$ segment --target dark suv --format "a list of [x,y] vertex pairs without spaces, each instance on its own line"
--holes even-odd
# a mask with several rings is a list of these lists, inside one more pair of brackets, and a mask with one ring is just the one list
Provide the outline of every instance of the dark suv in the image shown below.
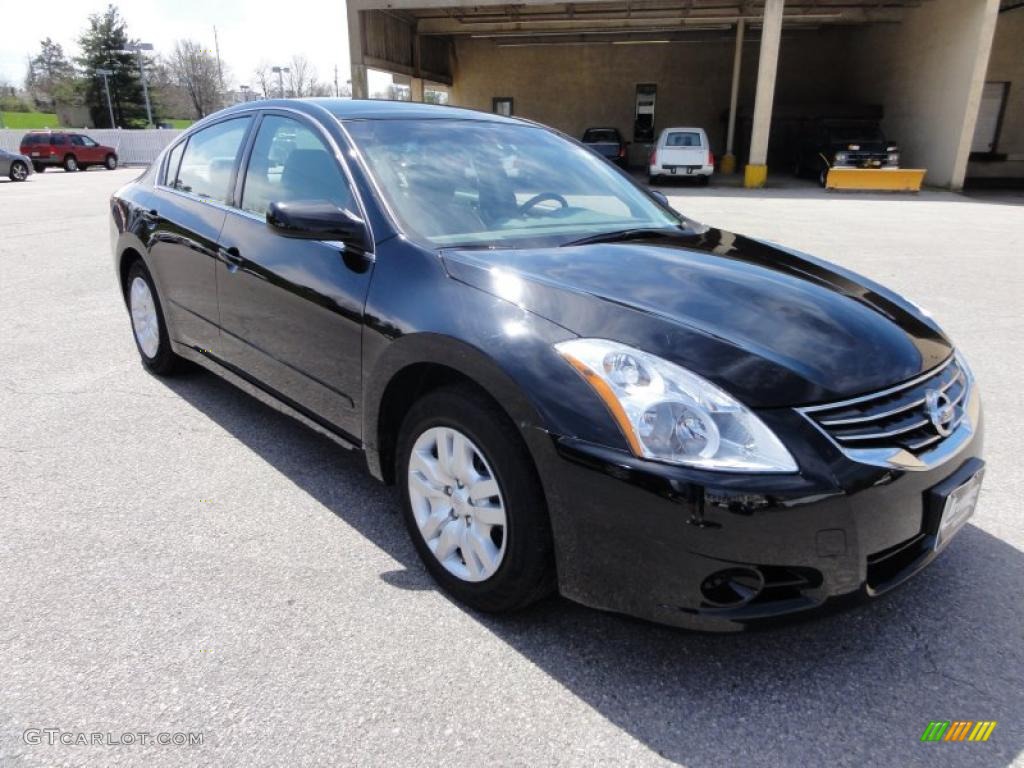
[[39,131],[26,134],[20,143],[20,153],[30,158],[36,171],[43,172],[49,167],[63,167],[65,171],[72,172],[87,168],[92,165],[101,165],[112,171],[118,167],[118,157],[115,149],[98,143],[84,134],[55,131]]

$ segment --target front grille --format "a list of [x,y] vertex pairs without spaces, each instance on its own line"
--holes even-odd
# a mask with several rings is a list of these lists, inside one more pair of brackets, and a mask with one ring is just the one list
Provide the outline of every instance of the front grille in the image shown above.
[[967,372],[952,356],[946,363],[930,373],[899,386],[875,394],[837,403],[800,409],[843,449],[856,452],[901,449],[917,457],[932,449],[958,428],[965,418],[971,382]]

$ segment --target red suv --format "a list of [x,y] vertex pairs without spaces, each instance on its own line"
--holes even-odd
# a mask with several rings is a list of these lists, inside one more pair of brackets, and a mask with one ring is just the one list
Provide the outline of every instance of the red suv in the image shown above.
[[20,153],[30,158],[36,171],[43,172],[48,167],[62,166],[65,171],[72,172],[84,169],[91,165],[102,165],[112,171],[118,166],[118,158],[114,148],[99,144],[84,134],[53,131],[37,131],[25,135],[21,141]]

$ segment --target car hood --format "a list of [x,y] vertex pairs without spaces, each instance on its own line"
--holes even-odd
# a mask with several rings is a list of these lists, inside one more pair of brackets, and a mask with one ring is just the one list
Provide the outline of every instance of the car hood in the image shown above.
[[778,407],[837,400],[883,389],[925,372],[945,360],[953,352],[950,341],[923,311],[885,288],[844,269],[800,253],[718,229],[701,228],[637,241],[535,249],[445,250],[441,257],[452,278],[506,299],[581,336],[617,340],[668,359],[704,376],[754,407]]

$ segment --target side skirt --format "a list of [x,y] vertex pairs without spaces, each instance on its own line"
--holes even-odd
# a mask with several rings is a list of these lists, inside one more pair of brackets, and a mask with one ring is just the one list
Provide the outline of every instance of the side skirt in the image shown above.
[[359,450],[360,446],[351,437],[340,434],[302,412],[278,397],[273,393],[259,386],[221,362],[187,345],[171,341],[173,351],[180,356],[199,365],[227,381],[242,391],[277,411],[298,421],[305,426],[326,437],[347,450]]

